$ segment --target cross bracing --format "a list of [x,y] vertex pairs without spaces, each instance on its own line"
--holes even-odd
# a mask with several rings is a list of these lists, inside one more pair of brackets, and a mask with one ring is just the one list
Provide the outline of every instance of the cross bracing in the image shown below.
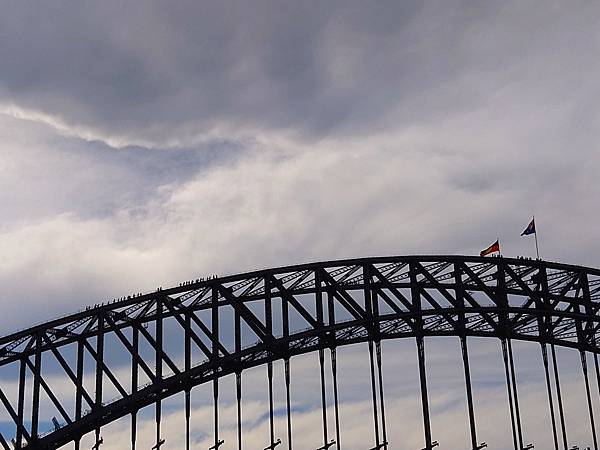
[[[507,375],[513,373],[511,339],[539,342],[546,357],[546,346],[563,346],[595,354],[599,353],[600,270],[537,260],[456,256],[396,256],[313,263],[193,281],[174,287],[104,304],[0,338],[0,366],[14,377],[9,387],[0,385],[0,405],[14,425],[14,436],[0,436],[0,446],[20,448],[57,448],[69,442],[78,443],[82,435],[95,431],[100,445],[102,426],[155,403],[159,424],[161,400],[180,392],[188,393],[195,386],[212,381],[215,399],[218,403],[218,379],[230,374],[240,377],[245,369],[284,360],[287,365],[291,357],[310,352],[334,351],[339,346],[362,342],[376,345],[377,362],[381,364],[380,342],[387,339],[416,338],[420,357],[424,358],[423,338],[431,336],[459,336],[463,345],[463,362],[468,380],[467,336],[498,337],[506,348],[507,379],[512,409],[518,410],[516,382]],[[428,417],[426,378],[423,364],[421,382],[426,448],[433,446]],[[58,414],[57,426],[43,431],[39,425],[48,421],[40,407],[45,401]],[[55,392],[51,383],[50,368],[68,380],[69,392]],[[374,404],[383,414],[384,398],[380,382],[381,398],[376,397],[375,359],[372,355]],[[517,410],[513,430],[516,448],[523,447]],[[470,400],[472,448],[477,448],[474,414]],[[387,449],[385,432],[378,429],[376,445]],[[219,448],[218,427],[215,431],[215,448]],[[157,430],[157,448],[163,445]],[[325,432],[323,446],[331,444]],[[586,359],[581,359],[587,380]],[[127,376],[120,370],[127,361]],[[270,445],[277,446],[273,435]]]

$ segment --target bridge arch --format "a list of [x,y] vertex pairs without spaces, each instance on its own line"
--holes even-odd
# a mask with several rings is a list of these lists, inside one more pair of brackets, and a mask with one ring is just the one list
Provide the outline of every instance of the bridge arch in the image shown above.
[[[16,394],[11,400],[0,386],[0,403],[15,424],[15,437],[0,436],[0,445],[10,449],[7,439],[13,438],[17,448],[57,448],[113,421],[180,392],[188,393],[193,387],[232,374],[239,375],[248,368],[289,359],[297,355],[360,342],[369,342],[372,367],[374,343],[379,357],[380,340],[415,337],[421,353],[425,336],[459,336],[468,368],[467,336],[500,338],[512,365],[511,339],[539,342],[547,359],[546,345],[568,347],[598,355],[600,319],[600,270],[539,260],[458,256],[391,256],[313,263],[189,281],[174,287],[112,301],[0,338],[0,368],[14,366]],[[44,361],[51,357],[69,382],[75,403],[70,411],[45,380]],[[116,342],[126,354],[133,372],[128,387],[115,375],[105,343]],[[45,392],[65,423],[46,434],[40,434],[40,393]],[[183,345],[172,346],[164,336],[167,322],[183,336]],[[113,385],[119,397],[109,400],[101,392],[105,378]],[[142,343],[153,352],[154,364],[149,363],[140,353]],[[86,375],[95,379],[94,393],[85,389],[83,380]],[[68,359],[65,355],[65,348],[77,348],[77,357]],[[508,390],[516,395],[516,387],[510,387],[509,362],[506,358]],[[425,425],[425,443],[430,449],[433,441]],[[87,373],[86,360],[94,359],[93,372]],[[24,413],[28,399],[32,413],[29,421]],[[192,361],[192,353],[203,355],[202,361]],[[472,419],[473,448],[477,447]],[[150,382],[141,385],[142,374]],[[427,383],[422,369],[421,385]]]

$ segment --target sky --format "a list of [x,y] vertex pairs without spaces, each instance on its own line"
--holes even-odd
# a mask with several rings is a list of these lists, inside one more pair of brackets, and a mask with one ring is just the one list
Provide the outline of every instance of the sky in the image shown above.
[[[600,242],[594,238],[599,194],[600,80],[600,3],[585,1],[351,1],[235,1],[55,2],[41,4],[0,0],[0,278],[0,334],[7,334],[104,300],[212,274],[229,274],[266,267],[337,258],[397,254],[476,254],[499,237],[504,256],[535,255],[533,238],[519,235],[535,214],[542,258],[597,267]],[[399,395],[396,402],[400,424],[414,399]],[[502,398],[502,387],[491,383],[485,400],[493,413],[494,395]],[[348,407],[361,411],[365,399],[357,398]],[[454,408],[439,411],[448,424]],[[390,392],[401,381],[390,375]],[[544,426],[533,422],[531,428],[542,434]],[[309,424],[311,411],[309,402],[304,413]]]

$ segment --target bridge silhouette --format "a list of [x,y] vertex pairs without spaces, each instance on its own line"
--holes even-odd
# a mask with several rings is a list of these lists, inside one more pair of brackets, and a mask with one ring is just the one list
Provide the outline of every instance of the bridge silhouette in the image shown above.
[[[1,377],[0,405],[11,422],[14,435],[0,435],[2,449],[53,449],[70,444],[80,449],[82,436],[94,432],[96,450],[110,438],[101,434],[104,426],[126,416],[131,416],[131,449],[137,446],[137,415],[142,408],[154,405],[156,426],[155,449],[169,446],[161,434],[162,402],[175,394],[184,393],[186,449],[191,449],[190,395],[193,388],[206,383],[212,384],[215,450],[225,446],[219,434],[219,380],[228,375],[236,376],[237,442],[227,442],[228,448],[245,448],[242,415],[244,370],[265,365],[269,400],[269,435],[264,449],[293,448],[293,407],[290,396],[290,358],[315,351],[318,355],[322,414],[322,439],[313,449],[343,448],[339,417],[337,347],[366,342],[368,348],[374,436],[373,449],[389,449],[400,444],[389,441],[385,410],[382,340],[410,338],[416,341],[425,450],[439,446],[432,434],[426,366],[426,338],[433,336],[455,336],[460,340],[467,410],[470,450],[488,446],[478,438],[469,359],[469,336],[500,339],[512,433],[509,439],[515,450],[533,448],[524,438],[512,345],[514,339],[540,344],[554,449],[569,450],[556,347],[566,347],[579,351],[587,399],[587,409],[594,450],[598,450],[587,357],[592,355],[599,389],[600,270],[539,260],[458,256],[391,256],[313,263],[189,281],[178,286],[130,296],[103,304],[0,338],[0,370],[13,378]],[[282,360],[285,370],[287,435],[284,443],[274,433],[273,362]],[[51,430],[41,430],[41,405],[45,402],[58,412]],[[63,375],[69,387],[55,392],[47,380],[51,371]],[[333,392],[334,424],[328,424],[326,383],[330,382]],[[123,382],[122,367],[127,367],[127,382]],[[330,359],[330,370],[326,370],[326,358]]]

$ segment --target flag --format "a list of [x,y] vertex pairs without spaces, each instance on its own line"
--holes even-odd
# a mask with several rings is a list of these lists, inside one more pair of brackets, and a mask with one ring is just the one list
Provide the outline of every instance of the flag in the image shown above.
[[536,233],[535,224],[535,219],[532,219],[528,226],[527,227],[521,234],[521,236],[529,235],[534,234]]
[[483,257],[489,254],[496,252],[500,252],[500,249],[499,240],[496,240],[493,244],[488,247],[480,252],[480,256]]

